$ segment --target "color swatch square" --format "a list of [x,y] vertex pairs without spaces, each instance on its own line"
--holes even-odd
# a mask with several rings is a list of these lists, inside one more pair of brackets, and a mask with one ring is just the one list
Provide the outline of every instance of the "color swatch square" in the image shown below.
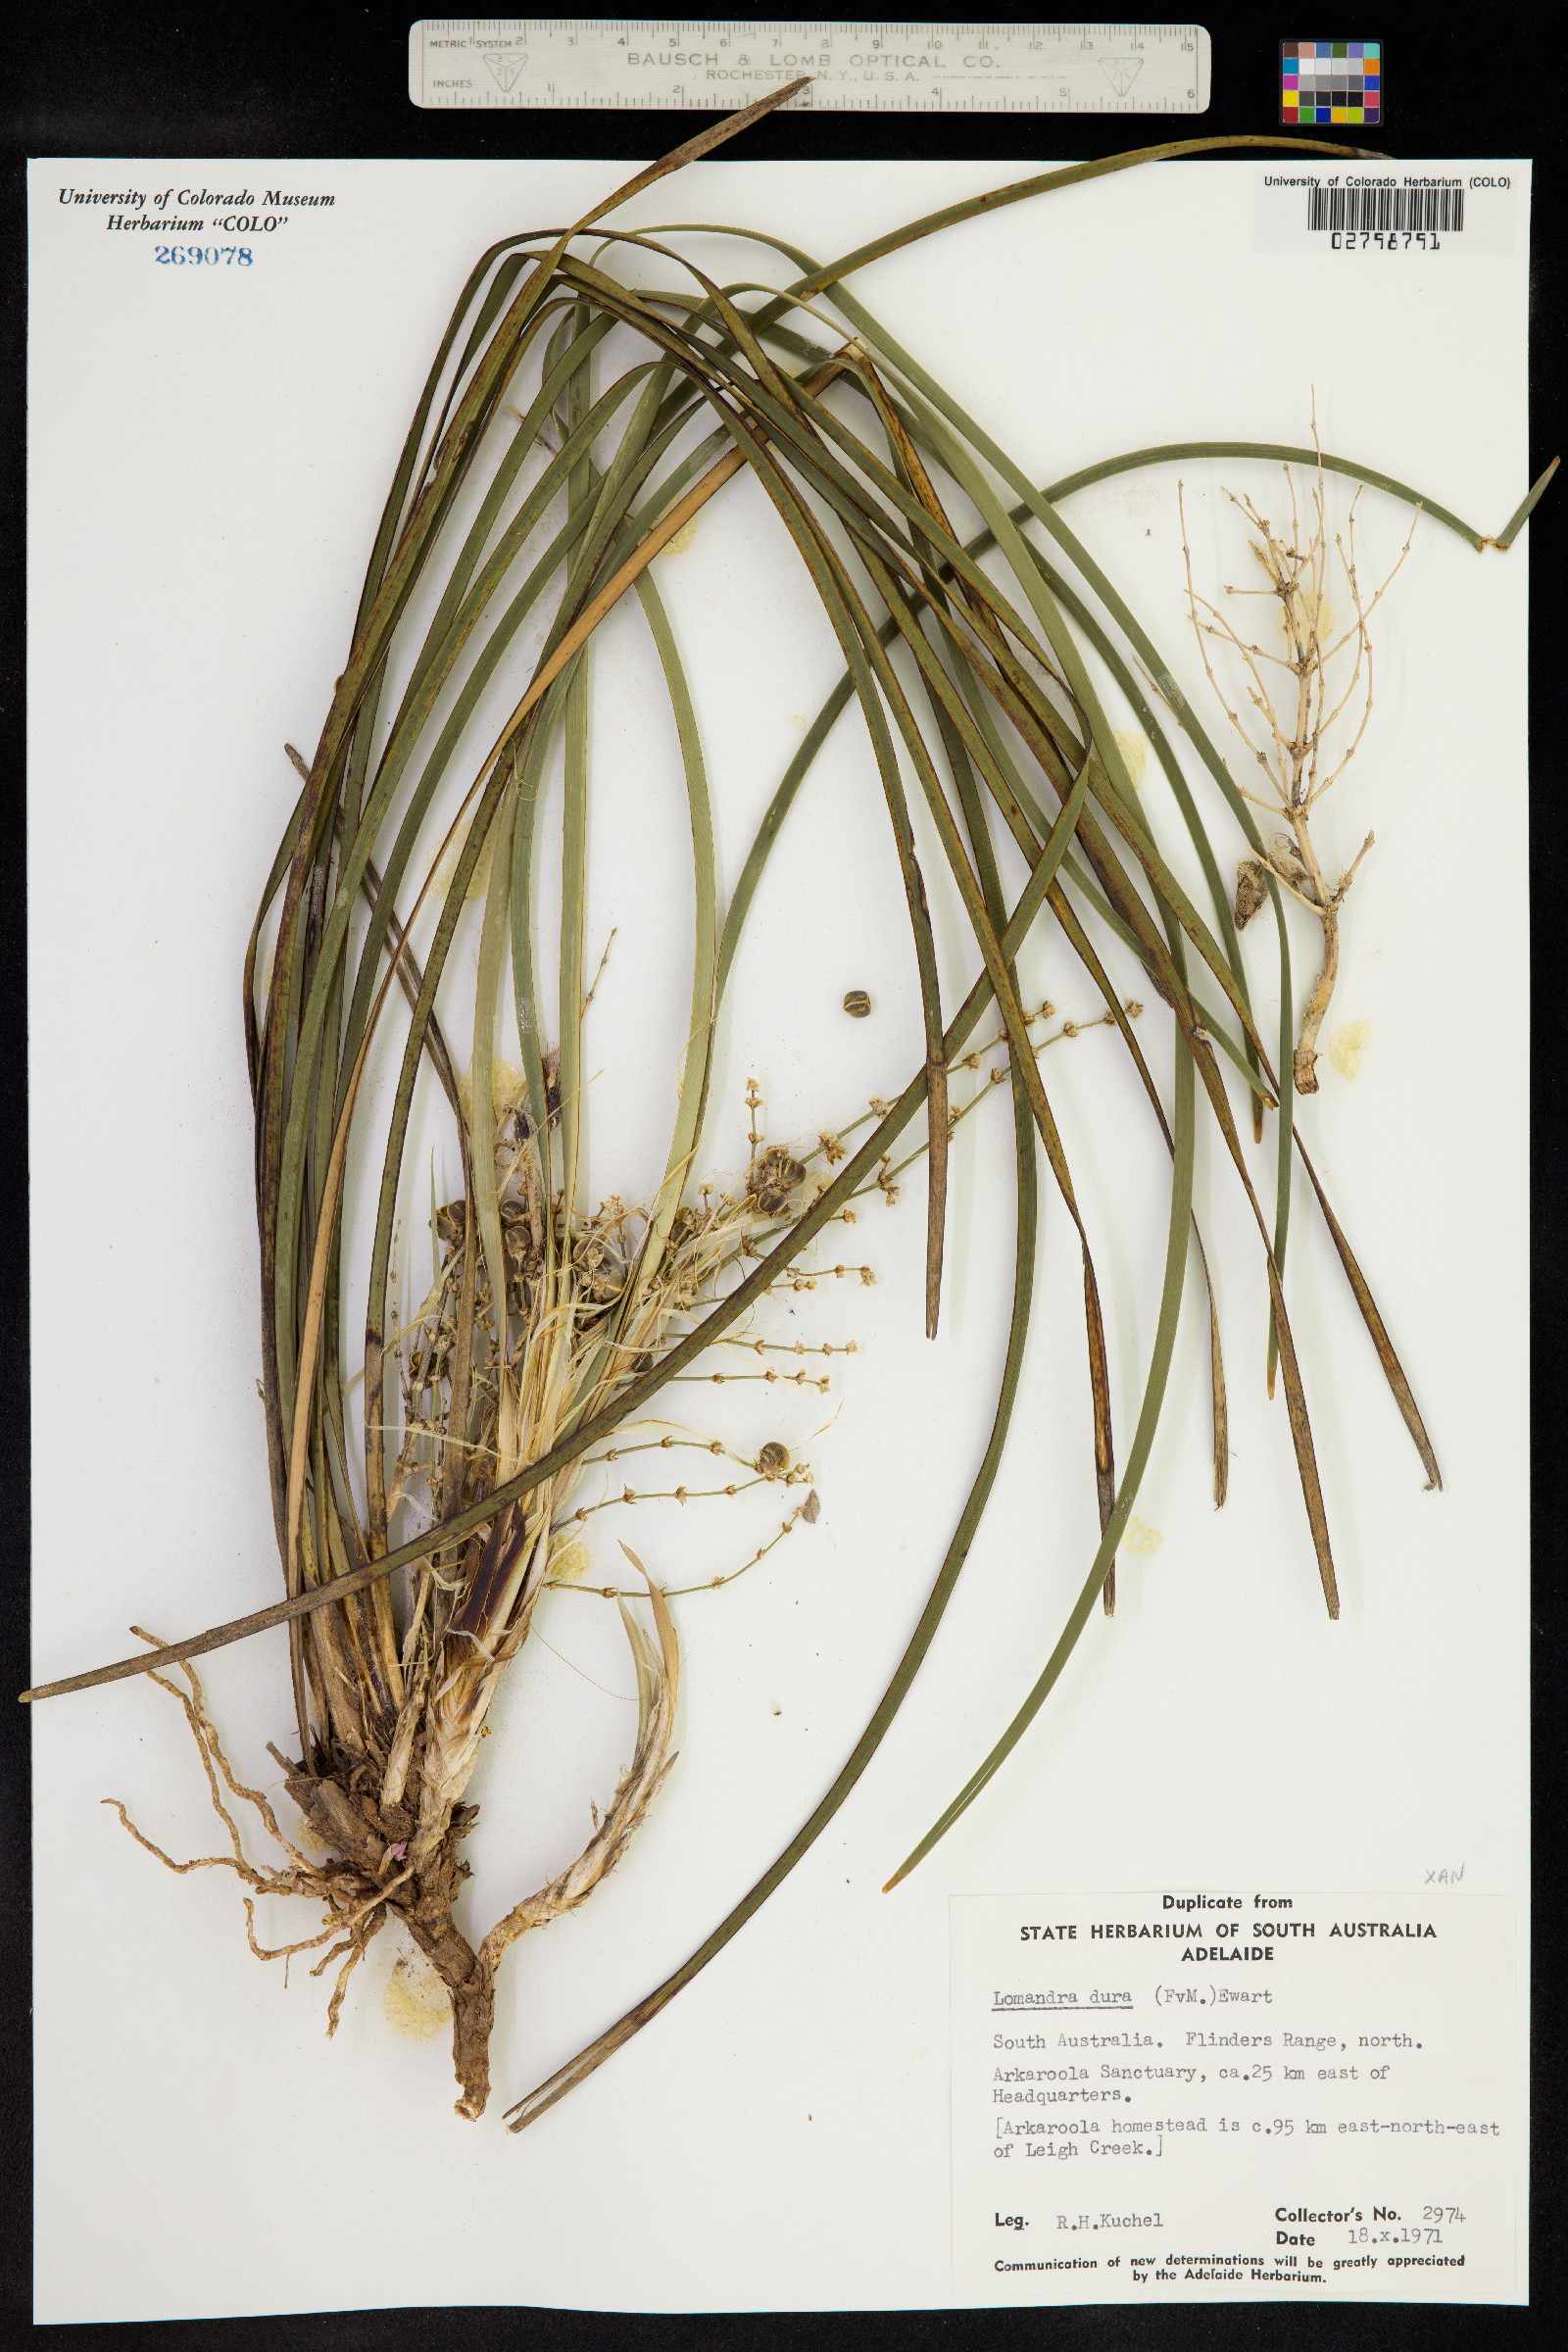
[[1382,119],[1384,43],[1373,40],[1298,40],[1280,42],[1280,122],[1290,127],[1348,124],[1377,124]]

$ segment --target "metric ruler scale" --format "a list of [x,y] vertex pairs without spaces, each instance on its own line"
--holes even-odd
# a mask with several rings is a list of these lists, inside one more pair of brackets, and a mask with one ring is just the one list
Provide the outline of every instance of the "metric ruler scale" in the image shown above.
[[1168,24],[913,24],[827,21],[499,20],[418,20],[409,33],[410,99],[430,109],[737,110],[782,83],[809,74],[812,81],[786,106],[805,111],[1198,115],[1209,104],[1210,42],[1202,26]]

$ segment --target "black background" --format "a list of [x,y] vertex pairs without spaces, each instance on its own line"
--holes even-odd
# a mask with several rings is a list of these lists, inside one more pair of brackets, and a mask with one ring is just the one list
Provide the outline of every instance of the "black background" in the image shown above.
[[[25,397],[24,160],[35,155],[506,158],[512,155],[650,159],[693,135],[701,115],[418,111],[407,99],[407,37],[417,0],[400,5],[239,8],[20,1],[0,40],[0,389],[6,429],[0,435],[0,803],[14,833],[0,859],[0,1571],[3,1626],[17,1629],[0,1681],[0,2342],[159,2343],[276,2352],[458,2352],[525,2342],[541,2351],[824,2352],[847,2339],[875,2352],[1139,2352],[1145,2346],[1419,2345],[1434,2352],[1537,2339],[1562,2324],[1568,2169],[1560,2108],[1568,2088],[1557,1945],[1564,1929],[1564,1562],[1549,1530],[1559,1510],[1562,1325],[1568,1298],[1562,1238],[1564,1001],[1553,958],[1567,873],[1563,803],[1563,557],[1568,482],[1553,484],[1511,561],[1530,563],[1532,605],[1532,818],[1535,1393],[1532,1462],[1540,1524],[1533,1617],[1536,1710],[1536,1975],[1533,2289],[1530,2310],[1336,2306],[634,2318],[517,2309],[411,2310],[171,2324],[33,2328],[30,2323],[30,2026],[26,1720],[4,1692],[24,1686],[28,1526],[24,1447],[29,1410],[70,1411],[69,1398],[30,1399],[27,1359],[24,615]],[[1278,43],[1283,37],[1380,38],[1386,53],[1384,120],[1364,140],[1396,157],[1533,157],[1531,477],[1568,442],[1563,384],[1565,116],[1555,35],[1537,18],[1534,38],[1514,12],[1451,7],[1324,13],[1289,2],[1285,13],[1195,11],[1213,34],[1212,104],[1203,118],[772,116],[725,153],[737,156],[1077,160],[1174,135],[1266,132],[1278,126]],[[332,2227],[314,2203],[324,2170],[279,2183],[270,2215],[283,2265],[290,2233]],[[412,2182],[399,2227],[440,2225]],[[114,399],[114,353],[101,358],[104,400]],[[113,1183],[112,1139],[91,1139]],[[81,2261],[94,2261],[91,2217],[84,2214]],[[35,1312],[48,1312],[47,1269],[40,1270]],[[245,2129],[243,2117],[213,2119],[215,2131]]]

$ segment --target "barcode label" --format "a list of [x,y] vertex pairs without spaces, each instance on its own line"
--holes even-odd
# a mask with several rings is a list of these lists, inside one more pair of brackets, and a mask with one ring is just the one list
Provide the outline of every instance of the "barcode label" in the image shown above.
[[1364,234],[1396,233],[1456,233],[1464,229],[1464,189],[1458,185],[1424,188],[1353,185],[1348,187],[1312,186],[1308,191],[1308,230]]
[[1451,159],[1412,160],[1346,172],[1296,162],[1264,165],[1253,173],[1253,251],[1311,260],[1317,272],[1342,268],[1355,273],[1388,266],[1407,270],[1466,272],[1472,264],[1527,255],[1530,166],[1506,159],[1466,162]]

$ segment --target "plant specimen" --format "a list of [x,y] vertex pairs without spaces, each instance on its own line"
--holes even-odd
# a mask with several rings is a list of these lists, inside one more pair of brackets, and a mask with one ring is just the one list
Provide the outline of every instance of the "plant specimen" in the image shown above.
[[[1296,1133],[1289,953],[1273,863],[1249,806],[1141,623],[1058,510],[1091,481],[1174,458],[1314,455],[1233,442],[1137,451],[1040,488],[848,290],[857,269],[957,220],[1137,164],[1242,142],[1192,140],[1040,175],[931,215],[826,265],[762,231],[606,226],[617,207],[753,120],[786,90],[673,152],[570,226],[508,236],[482,255],[460,296],[402,450],[328,714],[268,880],[244,973],[263,1275],[263,1380],[284,1599],[269,1610],[31,1694],[165,1668],[270,1626],[288,1627],[296,1722],[285,1786],[328,1852],[318,1864],[229,1770],[193,1674],[186,1705],[220,1814],[247,1800],[289,1856],[275,1872],[233,1858],[254,1888],[319,1898],[340,1984],[384,1918],[399,1914],[452,1990],[460,2114],[484,2107],[496,1964],[518,1935],[591,1893],[644,1820],[669,1765],[679,1664],[673,1598],[650,1574],[619,1588],[641,1695],[634,1754],[584,1854],[476,1937],[458,1925],[470,1788],[498,1681],[528,1636],[543,1592],[582,1578],[580,1481],[724,1343],[767,1348],[755,1312],[867,1191],[891,1199],[911,1160],[925,1165],[924,1332],[940,1332],[953,1128],[993,1092],[1011,1102],[1015,1255],[1005,1353],[984,1456],[897,1670],[853,1752],[795,1839],[677,1971],[509,2114],[519,2131],[655,2016],[762,1904],[854,1788],[904,1701],[952,1597],[1006,1446],[1032,1311],[1043,1161],[1082,1258],[1082,1344],[1100,1535],[1055,1645],[1023,1705],[891,1883],[913,1867],[998,1772],[1048,1696],[1113,1573],[1164,1402],[1191,1257],[1208,1311],[1213,1497],[1226,1495],[1229,1412],[1220,1338],[1193,1200],[1200,1100],[1261,1250],[1296,1461],[1326,1607],[1340,1606],[1327,1513],[1284,1286],[1291,1173],[1299,1156],[1399,1413],[1434,1485],[1438,1462],[1375,1301]],[[868,745],[908,923],[906,985],[921,1008],[922,1057],[899,1096],[809,1143],[768,1144],[753,1118],[748,1165],[732,1186],[700,1183],[723,996],[773,847],[830,732],[853,707]],[[685,782],[694,890],[684,1055],[662,1182],[642,1206],[588,1197],[583,1129],[587,816],[606,765],[592,751],[589,653],[599,624],[628,597],[639,606],[663,676]],[[801,594],[818,606],[845,664],[782,776],[726,901],[721,893],[702,727],[654,561],[744,467],[767,500]],[[1118,1459],[1092,1202],[1081,1200],[1042,1063],[1049,1046],[1103,1023],[1128,1054],[1170,1183],[1157,1310],[1132,1434]],[[1264,876],[1280,934],[1282,1035],[1260,1035],[1214,841],[1138,669],[1151,673]],[[444,1101],[462,1169],[461,1194],[427,1204],[436,1257],[423,1303],[399,1317],[397,1235],[426,1204],[411,1143],[419,1102]],[[1164,773],[1205,880],[1208,913],[1183,890],[1135,789],[1088,655],[1113,678]],[[1023,1003],[1017,956],[1039,926],[1059,936],[1097,1011],[1069,1021]],[[549,942],[536,916],[545,779],[561,758],[561,924]],[[927,871],[960,915],[976,977],[956,1005],[940,986]],[[693,236],[730,236],[785,265],[785,286],[718,280],[692,258]],[[1239,1134],[1230,1088],[1275,1130],[1275,1213],[1266,1216]],[[779,1528],[814,1517],[814,1487],[782,1438],[756,1453],[757,1481],[801,1492]],[[351,1153],[367,1165],[368,1274],[350,1295]],[[1479,533],[1401,485],[1326,453],[1319,459],[1483,545]],[[1173,1081],[1158,1086],[1134,1026],[1154,1002],[1170,1018]],[[478,904],[473,1002],[457,987],[456,941]],[[1028,876],[1008,902],[1002,844]],[[554,1034],[540,977],[554,964]]]
[[[1265,904],[1270,877],[1314,914],[1322,930],[1322,965],[1302,1016],[1293,1056],[1294,1086],[1300,1095],[1317,1092],[1316,1046],[1338,974],[1341,910],[1356,872],[1375,840],[1370,830],[1358,852],[1331,885],[1322,869],[1310,830],[1313,813],[1360,747],[1373,708],[1373,645],[1367,622],[1410,550],[1416,517],[1388,575],[1369,597],[1362,593],[1355,554],[1356,491],[1344,535],[1333,542],[1353,617],[1341,629],[1332,605],[1321,450],[1314,417],[1313,440],[1319,461],[1312,478],[1304,525],[1297,484],[1287,466],[1284,476],[1291,516],[1289,535],[1276,531],[1250,497],[1225,493],[1250,525],[1250,548],[1267,585],[1245,589],[1226,586],[1227,597],[1261,597],[1276,604],[1283,655],[1239,632],[1224,610],[1197,593],[1182,514],[1189,609],[1206,673],[1244,746],[1268,781],[1266,794],[1242,785],[1245,799],[1290,827],[1267,840],[1262,856],[1239,859],[1234,918],[1240,931]],[[1243,666],[1250,723],[1237,712],[1215,675],[1205,639],[1229,650]],[[1287,679],[1273,686],[1265,672],[1284,670]]]

